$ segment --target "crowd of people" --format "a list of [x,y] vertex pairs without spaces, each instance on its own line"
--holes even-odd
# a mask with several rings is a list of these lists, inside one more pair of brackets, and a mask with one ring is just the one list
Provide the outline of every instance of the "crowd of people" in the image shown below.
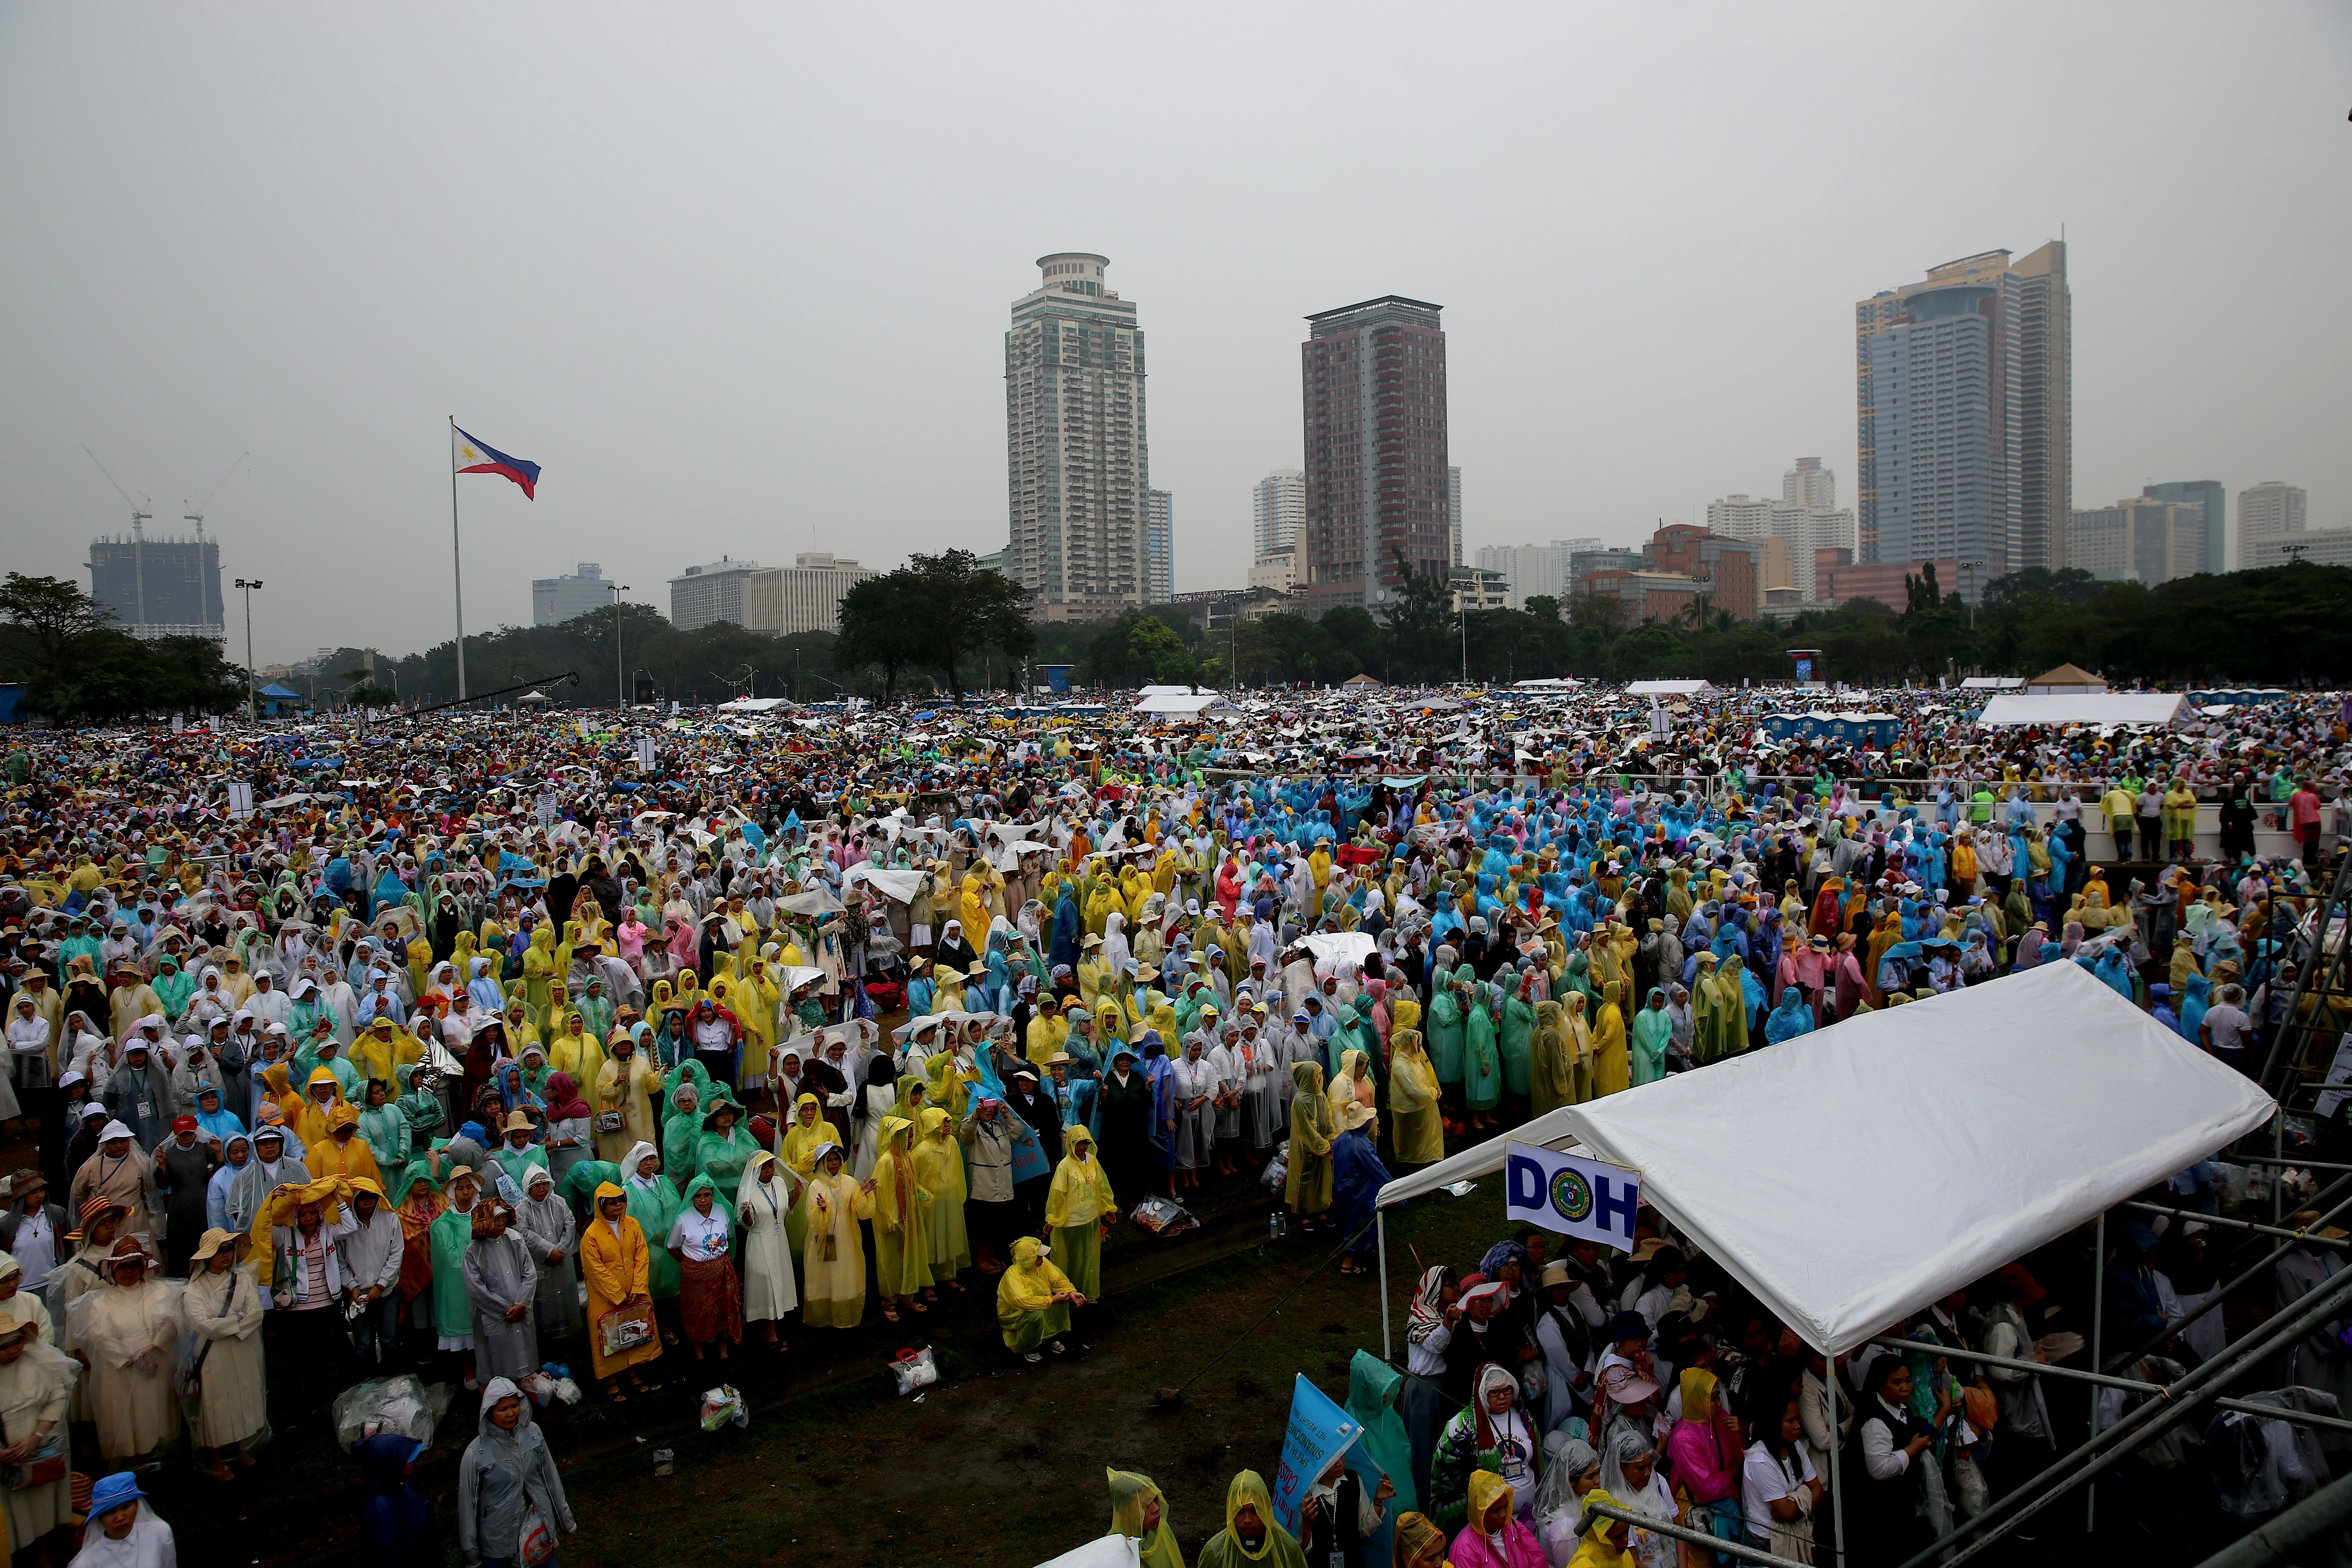
[[[550,1360],[566,1360],[620,1406],[657,1387],[665,1357],[719,1363],[991,1291],[1008,1356],[1044,1361],[1101,1294],[1102,1244],[1118,1223],[1158,1224],[1206,1177],[1260,1181],[1365,1269],[1372,1198],[1389,1178],[1537,1114],[1774,1046],[1844,1018],[2049,963],[2079,963],[2218,1059],[2255,1073],[2289,1016],[2322,852],[2347,805],[2346,713],[2334,699],[2298,699],[2153,731],[1978,731],[1942,717],[1943,693],[1874,694],[1901,722],[1870,746],[1764,737],[1761,693],[1703,700],[1659,732],[1644,702],[1597,691],[1533,697],[1255,699],[1212,724],[988,709],[796,716],[769,728],[690,716],[596,732],[574,716],[473,716],[391,728],[32,736],[9,755],[0,827],[0,991],[9,1049],[0,1111],[26,1151],[0,1224],[0,1313],[26,1348],[0,1417],[72,1431],[101,1465],[144,1465],[184,1445],[203,1474],[233,1480],[257,1436],[312,1416],[345,1382],[420,1364],[482,1394],[494,1538],[541,1471],[531,1423],[491,1419]],[[1489,1479],[1523,1524],[1580,1442],[1610,1496],[1655,1498],[1671,1484],[1730,1531],[1798,1552],[1819,1455],[1792,1339],[1688,1289],[1706,1262],[1663,1234],[1629,1259],[1541,1258],[1523,1241],[1422,1281],[1399,1411],[1429,1527],[1517,1563]],[[1845,1396],[1811,1395],[1858,1435],[1857,1479],[1934,1448],[1950,1487],[1968,1449],[1941,1432],[1968,1402],[1926,1352],[1849,1367]],[[1941,1331],[2014,1337],[2031,1282],[2001,1276]],[[8,1493],[18,1548],[76,1517],[67,1494]]]

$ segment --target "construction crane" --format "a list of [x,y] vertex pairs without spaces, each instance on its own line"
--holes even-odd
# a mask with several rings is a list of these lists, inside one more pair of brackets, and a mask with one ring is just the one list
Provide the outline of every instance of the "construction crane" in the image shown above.
[[[202,501],[191,506],[184,500],[184,519],[194,523],[199,552],[198,560],[201,568],[205,511],[213,499],[250,455],[249,451],[239,454]],[[206,598],[216,589],[217,580],[216,574],[200,572],[200,596]],[[225,605],[220,607],[225,624]],[[215,607],[207,604],[207,610]]]
[[85,452],[131,508],[133,541],[135,598],[137,617],[136,635],[144,637],[145,632],[143,585],[143,522],[152,519],[152,500],[142,494],[136,500],[87,444],[82,444]]
[[199,543],[203,536],[205,510],[212,500],[250,454],[242,452],[233,462],[202,501],[191,506],[184,499],[184,506],[190,508],[184,514],[184,520],[194,522]]

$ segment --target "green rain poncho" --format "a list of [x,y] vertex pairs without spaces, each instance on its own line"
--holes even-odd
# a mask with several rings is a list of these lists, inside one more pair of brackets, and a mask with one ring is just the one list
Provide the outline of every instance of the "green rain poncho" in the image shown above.
[[[1307,1568],[1305,1555],[1296,1538],[1276,1521],[1266,1484],[1257,1471],[1243,1470],[1230,1483],[1226,1503],[1226,1528],[1208,1541],[1198,1558],[1198,1568]],[[1244,1506],[1254,1508],[1263,1533],[1255,1551],[1246,1544],[1234,1521]]]
[[1458,1086],[1463,1082],[1465,1034],[1462,1001],[1448,982],[1441,984],[1428,1010],[1427,1051],[1441,1086]]
[[1633,1086],[1657,1081],[1664,1076],[1664,1061],[1672,1038],[1672,1023],[1664,1008],[1665,993],[1662,987],[1653,987],[1648,994],[1648,1005],[1636,1016],[1630,1032],[1631,1056],[1631,1081]]
[[[664,1174],[675,1184],[684,1187],[699,1169],[698,1155],[702,1134],[703,1092],[699,1086],[687,1085],[696,1090],[696,1101],[692,1110],[675,1110],[663,1120],[660,1136]],[[678,1089],[673,1089],[670,1093],[675,1097]]]
[[[740,1107],[722,1092],[715,1102],[706,1108],[707,1113],[698,1131],[695,1156],[696,1173],[709,1175],[719,1193],[731,1194],[736,1188],[751,1156],[759,1152],[759,1146],[746,1126]],[[721,1106],[736,1113],[730,1132],[722,1134],[714,1124]]]
[[1505,995],[1498,1042],[1505,1084],[1508,1093],[1523,1099],[1529,1094],[1533,1033],[1537,1020],[1533,1001],[1520,997],[1517,985],[1511,985]]
[[375,1158],[380,1172],[398,1171],[408,1165],[411,1151],[410,1121],[397,1100],[389,1100],[383,1105],[360,1110],[359,1131]]
[[[1492,987],[1482,983],[1474,984],[1471,1004],[1465,1020],[1464,1089],[1465,1107],[1475,1111],[1489,1110],[1499,1101],[1503,1086],[1494,1019],[1490,1011]],[[1457,972],[1457,979],[1468,980],[1473,973],[1466,964]]]
[[[450,1339],[471,1340],[472,1307],[463,1273],[464,1259],[472,1239],[472,1209],[460,1213],[453,1205],[435,1219],[430,1228],[433,1317],[446,1349]],[[462,1168],[451,1173],[446,1190],[454,1192],[462,1179],[472,1183],[478,1209],[482,1195],[479,1176],[469,1168]]]
[[[1163,1495],[1150,1479],[1139,1473],[1107,1469],[1113,1510],[1109,1534],[1138,1538],[1141,1568],[1185,1568]],[[1157,1519],[1147,1522],[1156,1507]]]
[[649,1243],[648,1295],[656,1301],[677,1297],[680,1287],[679,1268],[665,1245],[673,1223],[685,1205],[681,1193],[657,1171],[650,1179],[639,1176],[638,1169],[646,1156],[656,1152],[650,1143],[635,1143],[622,1163],[622,1185],[629,1216],[636,1220]]
[[395,1068],[394,1072],[403,1092],[395,1103],[402,1114],[409,1132],[412,1149],[429,1145],[434,1137],[441,1132],[446,1121],[446,1115],[439,1094],[416,1091],[414,1087],[415,1079],[423,1064],[414,1063]]
[[1363,1429],[1360,1441],[1364,1456],[1386,1472],[1397,1492],[1384,1516],[1384,1525],[1406,1511],[1419,1511],[1418,1490],[1412,1472],[1411,1441],[1399,1410],[1404,1382],[1403,1375],[1367,1351],[1358,1350],[1351,1360],[1346,1408]]

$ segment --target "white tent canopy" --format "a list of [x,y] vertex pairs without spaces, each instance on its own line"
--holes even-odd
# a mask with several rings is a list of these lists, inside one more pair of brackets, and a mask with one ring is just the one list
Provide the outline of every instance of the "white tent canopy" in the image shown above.
[[1980,728],[2032,725],[2110,724],[2158,726],[2170,724],[2185,714],[2185,698],[2178,693],[2085,692],[2070,694],[2003,693],[1990,697],[1975,721]]
[[794,706],[788,700],[781,698],[760,698],[740,697],[719,705],[713,710],[719,712],[764,713]]
[[1631,682],[1625,689],[1628,695],[1689,696],[1711,691],[1713,688],[1705,679],[1654,679]]
[[2026,684],[2025,678],[2008,676],[1980,676],[1965,678],[1960,684],[1963,690],[2022,690]]
[[1643,1196],[1818,1350],[1843,1353],[1914,1311],[2156,1184],[2265,1121],[2273,1105],[2256,1085],[2158,1025],[2075,963],[2056,963],[1916,1004],[1865,1014],[1798,1039],[1545,1116],[1381,1189],[1380,1206],[1502,1168],[1507,1142],[1569,1147],[1642,1172]]

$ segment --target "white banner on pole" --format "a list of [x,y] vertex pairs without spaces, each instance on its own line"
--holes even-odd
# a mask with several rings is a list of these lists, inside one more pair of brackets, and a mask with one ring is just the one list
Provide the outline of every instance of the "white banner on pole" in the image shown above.
[[250,816],[254,811],[253,790],[250,782],[232,781],[226,784],[228,815],[236,819]]
[[1507,1221],[1533,1225],[1577,1239],[1589,1240],[1632,1252],[1640,1191],[1638,1173],[1603,1162],[1513,1141],[1507,1145],[1506,1170]]
[[656,767],[656,751],[654,740],[649,736],[639,736],[635,742],[636,763],[639,773],[652,773]]

